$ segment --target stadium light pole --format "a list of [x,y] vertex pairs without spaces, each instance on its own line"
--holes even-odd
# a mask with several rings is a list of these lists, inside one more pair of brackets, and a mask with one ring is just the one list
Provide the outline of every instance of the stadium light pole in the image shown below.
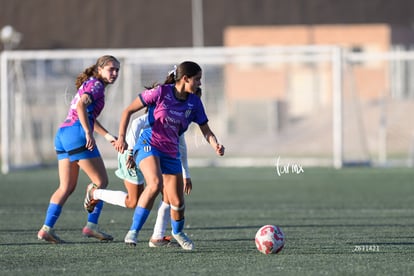
[[22,34],[16,31],[12,26],[8,25],[6,25],[1,29],[0,36],[1,41],[3,44],[4,50],[11,50],[17,47],[20,43],[22,38]]
[[203,14],[203,1],[201,0],[192,0],[192,31],[193,43],[193,47],[203,47],[204,45]]

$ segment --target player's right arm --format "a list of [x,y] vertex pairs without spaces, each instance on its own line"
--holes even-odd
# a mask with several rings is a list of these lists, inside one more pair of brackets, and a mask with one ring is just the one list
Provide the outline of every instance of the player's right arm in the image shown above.
[[127,148],[126,137],[125,137],[127,127],[129,123],[131,115],[136,112],[143,108],[145,106],[142,100],[141,101],[141,97],[137,97],[127,108],[125,108],[122,114],[119,127],[118,139],[115,143],[115,149],[119,152],[123,153]]

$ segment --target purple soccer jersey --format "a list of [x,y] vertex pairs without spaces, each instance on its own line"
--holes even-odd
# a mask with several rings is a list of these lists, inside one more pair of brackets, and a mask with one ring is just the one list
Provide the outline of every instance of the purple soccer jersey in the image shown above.
[[173,85],[161,85],[152,89],[146,90],[139,95],[143,103],[149,107],[149,111],[148,120],[151,128],[145,130],[141,135],[143,139],[147,139],[150,145],[154,147],[158,150],[170,156],[175,157],[179,155],[179,136],[186,131],[190,123],[194,122],[200,125],[207,123],[208,119],[205,113],[204,107],[199,97],[190,93],[186,100],[180,100],[175,97]]
[[[60,127],[72,126],[75,122],[79,120],[79,117],[76,108],[78,102],[83,94],[88,94],[92,97],[92,102],[87,108],[88,117],[93,124],[96,119],[99,115],[104,107],[105,103],[105,97],[104,93],[105,89],[103,82],[98,79],[94,78],[90,78],[82,84],[82,85],[78,90],[71,103],[69,111],[67,116],[65,120]],[[93,129],[93,125],[91,126]]]

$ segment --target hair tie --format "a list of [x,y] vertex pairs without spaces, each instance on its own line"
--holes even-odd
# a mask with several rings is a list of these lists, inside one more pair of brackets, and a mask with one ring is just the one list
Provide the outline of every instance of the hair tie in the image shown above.
[[168,74],[169,75],[173,74],[174,78],[175,79],[176,79],[177,71],[177,67],[175,64],[173,70],[169,71]]

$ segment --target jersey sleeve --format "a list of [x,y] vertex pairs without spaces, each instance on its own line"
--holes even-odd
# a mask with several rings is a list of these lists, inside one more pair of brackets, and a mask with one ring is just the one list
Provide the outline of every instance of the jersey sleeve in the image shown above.
[[139,94],[139,96],[142,102],[145,106],[151,105],[155,105],[157,102],[161,94],[162,88],[161,90],[161,86],[157,86],[157,87],[150,89],[146,90]]
[[207,123],[208,122],[208,118],[205,112],[205,110],[201,100],[199,98],[198,100],[198,107],[196,110],[194,121],[196,123],[199,125],[203,125]]
[[96,79],[92,79],[88,81],[87,81],[84,86],[82,90],[81,94],[86,94],[90,95],[93,101],[95,101],[100,98],[104,96],[104,90],[105,88],[103,84],[100,80]]

